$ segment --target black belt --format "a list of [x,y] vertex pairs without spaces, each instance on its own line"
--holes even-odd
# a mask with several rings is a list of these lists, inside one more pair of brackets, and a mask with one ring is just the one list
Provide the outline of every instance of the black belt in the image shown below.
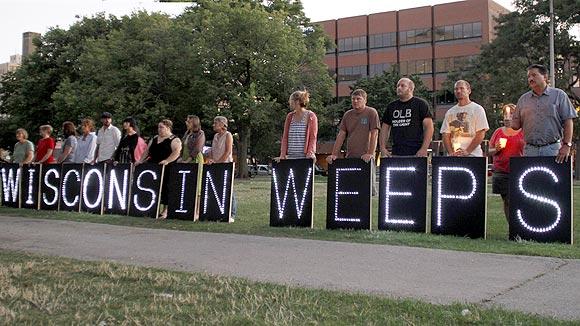
[[536,144],[528,143],[526,144],[534,147],[543,147],[548,146],[553,144],[558,143],[561,141],[559,140],[555,140],[555,141],[543,144]]

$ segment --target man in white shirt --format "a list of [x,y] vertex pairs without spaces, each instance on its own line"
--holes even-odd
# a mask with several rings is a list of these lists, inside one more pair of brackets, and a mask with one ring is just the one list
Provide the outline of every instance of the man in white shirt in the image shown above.
[[97,147],[95,157],[96,157],[95,161],[96,163],[112,160],[117,147],[121,139],[121,134],[120,130],[116,127],[112,125],[112,117],[111,113],[107,112],[103,112],[101,116],[101,121],[103,126],[100,128],[97,134]]
[[480,157],[484,155],[480,145],[484,138],[485,134],[489,127],[485,112],[482,106],[470,100],[471,88],[469,83],[464,80],[460,80],[455,83],[454,90],[458,103],[447,111],[440,131],[443,137],[444,144],[447,151],[450,156],[475,156]]

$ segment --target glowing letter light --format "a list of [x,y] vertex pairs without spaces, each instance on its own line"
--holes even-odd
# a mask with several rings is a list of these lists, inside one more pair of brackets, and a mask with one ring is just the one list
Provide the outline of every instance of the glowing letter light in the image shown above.
[[[18,203],[18,194],[21,172],[20,168],[13,169],[9,168],[1,168],[2,176],[3,188],[4,200],[5,202]],[[14,171],[16,171],[16,176],[14,176]]]
[[216,201],[221,214],[225,214],[226,194],[228,176],[228,172],[226,169],[224,172],[224,180],[222,192],[221,200],[219,199],[217,191],[212,177],[209,171],[207,171],[206,176],[206,185],[204,197],[204,211],[203,209],[204,214],[207,213],[208,203],[208,193],[210,185]]
[[139,196],[136,193],[133,197],[133,201],[135,206],[139,211],[145,212],[151,209],[156,203],[157,195],[153,189],[147,188],[142,185],[142,179],[144,175],[149,174],[153,177],[153,180],[158,180],[158,175],[154,171],[148,170],[143,170],[137,177],[136,185],[139,190],[150,193],[151,197],[150,203],[146,206],[141,206],[138,199]]
[[396,192],[391,190],[391,171],[402,172],[414,172],[416,171],[415,167],[387,167],[385,177],[386,178],[385,203],[384,211],[385,217],[385,223],[411,225],[415,224],[415,221],[407,219],[391,219],[389,210],[390,208],[390,197],[397,196],[405,196],[407,197],[412,196],[412,192]]
[[52,200],[48,200],[46,192],[42,194],[43,203],[47,206],[52,206],[56,204],[59,198],[58,195],[58,188],[54,185],[50,184],[49,180],[49,176],[53,174],[56,179],[60,179],[60,174],[58,170],[56,169],[49,169],[44,176],[43,181],[46,186],[54,192],[54,196],[53,196]]
[[296,189],[294,170],[290,168],[289,176],[285,188],[284,195],[282,200],[280,200],[280,192],[278,186],[278,182],[277,178],[276,169],[273,169],[272,173],[275,190],[276,200],[279,219],[283,219],[286,204],[290,187],[292,187],[294,197],[295,207],[298,219],[300,219],[302,215],[306,197],[307,190],[309,185],[312,173],[312,168],[309,168],[306,178],[306,182],[303,190],[300,197],[298,195]]
[[116,170],[110,170],[110,182],[108,192],[108,209],[113,210],[114,198],[116,197],[120,206],[121,210],[126,210],[126,207],[128,190],[129,170],[123,170],[123,184],[121,189],[120,183],[118,179]]
[[558,178],[555,173],[551,170],[545,167],[532,167],[525,170],[518,180],[518,188],[521,193],[527,198],[546,204],[553,207],[556,211],[556,217],[553,223],[547,226],[540,227],[538,226],[531,226],[524,220],[521,209],[517,209],[517,217],[522,226],[528,230],[532,232],[540,233],[544,233],[552,231],[559,223],[562,215],[562,211],[560,207],[557,202],[551,199],[541,196],[530,193],[524,189],[523,184],[524,180],[528,174],[535,172],[539,172],[548,174],[555,183],[559,182]]
[[[103,175],[101,171],[97,169],[92,169],[87,172],[84,178],[82,192],[83,190],[83,202],[86,207],[90,209],[97,208],[102,202],[104,190],[104,180]],[[88,187],[90,179],[95,174],[99,183],[97,191],[97,197],[94,203],[89,203],[88,192]]]
[[[467,200],[471,199],[475,194],[477,187],[477,183],[475,175],[471,170],[463,167],[453,167],[441,166],[438,171],[437,186],[438,191],[437,204],[437,218],[436,225],[441,227],[442,223],[442,199]],[[444,171],[449,171],[454,172],[465,173],[469,175],[471,179],[472,185],[472,189],[470,193],[466,194],[443,194],[443,177]]]
[[346,196],[359,195],[359,191],[339,191],[339,178],[340,172],[347,172],[362,171],[362,168],[337,168],[335,176],[335,191],[336,191],[334,207],[334,220],[340,222],[359,222],[362,220],[359,218],[349,218],[339,217],[338,203],[338,199],[339,195]]

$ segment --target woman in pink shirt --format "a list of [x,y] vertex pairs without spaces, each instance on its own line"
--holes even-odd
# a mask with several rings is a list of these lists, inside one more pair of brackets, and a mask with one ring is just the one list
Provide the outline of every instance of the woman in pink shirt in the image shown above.
[[289,97],[289,105],[292,110],[286,117],[281,144],[280,159],[291,159],[310,158],[315,159],[318,125],[317,117],[315,113],[307,109],[309,102],[309,93],[306,91],[296,91]]
[[516,108],[515,104],[506,104],[503,108],[503,120],[504,126],[497,129],[490,138],[488,155],[493,156],[492,192],[501,195],[503,202],[504,213],[509,222],[509,199],[508,195],[509,175],[510,171],[509,164],[510,157],[519,157],[523,156],[523,151],[525,143],[521,130],[513,130],[510,126],[512,115]]

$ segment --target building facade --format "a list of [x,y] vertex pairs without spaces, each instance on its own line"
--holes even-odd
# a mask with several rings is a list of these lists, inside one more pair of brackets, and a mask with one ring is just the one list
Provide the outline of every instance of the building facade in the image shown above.
[[330,38],[335,41],[336,48],[327,51],[325,59],[330,74],[335,77],[336,85],[334,92],[335,97],[349,96],[351,86],[360,78],[375,76],[397,64],[402,75],[418,75],[433,94],[432,101],[437,119],[442,119],[446,111],[454,101],[453,93],[443,91],[442,84],[446,79],[449,72],[459,69],[468,69],[469,61],[480,53],[480,47],[493,39],[495,23],[494,18],[510,11],[491,0],[468,0],[462,1],[381,13],[318,22]]
[[33,44],[33,40],[40,37],[41,35],[40,33],[32,32],[25,32],[23,33],[22,44],[22,57],[26,57],[31,54],[36,50],[36,46]]
[[22,56],[20,54],[10,55],[10,61],[5,63],[0,64],[0,76],[9,72],[16,70],[21,64],[22,60]]

